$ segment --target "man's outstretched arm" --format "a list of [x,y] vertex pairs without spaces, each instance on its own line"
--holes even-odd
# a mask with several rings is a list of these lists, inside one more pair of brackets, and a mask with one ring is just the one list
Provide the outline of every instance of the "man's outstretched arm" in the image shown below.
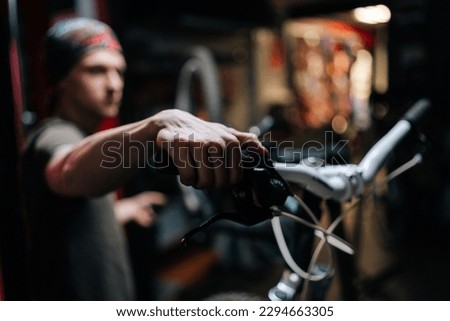
[[51,190],[58,194],[66,196],[99,196],[111,191],[120,186],[131,177],[146,163],[149,156],[158,148],[164,149],[170,156],[177,167],[182,183],[198,188],[221,188],[240,181],[242,173],[240,165],[242,147],[252,148],[262,154],[265,150],[255,135],[238,131],[217,123],[206,122],[187,113],[179,110],[166,110],[144,120],[97,133],[87,137],[77,144],[64,147],[55,152],[45,168],[45,179]]

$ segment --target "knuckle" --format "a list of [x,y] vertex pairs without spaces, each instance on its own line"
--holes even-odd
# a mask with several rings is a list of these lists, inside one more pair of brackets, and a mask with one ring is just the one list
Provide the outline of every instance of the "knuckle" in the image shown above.
[[249,140],[255,141],[259,141],[258,136],[256,134],[252,133],[248,133]]
[[205,144],[206,147],[208,152],[211,153],[216,153],[221,151],[225,148],[226,144],[225,144],[224,140],[220,139],[216,139],[210,141]]

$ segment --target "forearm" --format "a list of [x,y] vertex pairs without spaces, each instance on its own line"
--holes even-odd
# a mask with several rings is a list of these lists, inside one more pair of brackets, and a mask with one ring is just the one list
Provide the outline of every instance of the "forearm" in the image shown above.
[[54,192],[68,196],[94,196],[104,194],[121,185],[126,180],[136,173],[139,168],[144,166],[150,153],[156,148],[162,148],[166,150],[177,167],[181,183],[199,188],[222,188],[239,182],[242,176],[241,159],[241,147],[252,148],[262,154],[267,152],[255,135],[239,132],[223,125],[204,121],[197,118],[188,113],[177,110],[166,110],[142,121],[103,132],[90,136],[64,154],[54,157],[46,168],[46,178],[49,186]]
[[97,133],[86,138],[65,153],[53,157],[46,168],[45,174],[46,180],[51,190],[61,195],[68,196],[95,196],[102,195],[120,186],[138,171],[139,167],[145,166],[148,155],[152,151],[158,132],[158,127],[151,117],[142,121]]

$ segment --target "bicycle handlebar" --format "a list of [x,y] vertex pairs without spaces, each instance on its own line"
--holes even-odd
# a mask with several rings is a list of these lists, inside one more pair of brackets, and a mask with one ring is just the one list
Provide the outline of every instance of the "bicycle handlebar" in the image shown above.
[[[301,223],[314,229],[324,242],[318,243],[335,247],[349,254],[353,254],[353,248],[343,239],[333,233],[333,229],[339,222],[339,218],[334,221],[327,230],[319,226],[317,219],[305,203],[291,191],[290,183],[296,183],[305,189],[322,198],[343,202],[361,194],[365,185],[371,181],[383,165],[392,151],[422,119],[431,106],[430,101],[426,99],[421,99],[415,103],[395,125],[368,151],[359,164],[352,164],[311,167],[301,164],[274,162],[267,157],[245,151],[242,152],[242,166],[244,170],[244,175],[242,181],[233,187],[232,191],[236,212],[218,213],[187,233],[182,240],[182,244],[186,244],[193,235],[205,227],[219,220],[224,219],[250,226],[267,220],[271,220],[273,231],[284,260],[293,271],[305,280],[318,281],[330,275],[330,270],[318,275],[313,275],[310,271],[306,272],[295,262],[284,239],[280,223],[279,216],[284,215],[293,218]],[[284,211],[289,198],[296,199],[310,217],[313,223],[304,220]],[[165,152],[158,156],[166,160],[163,164],[167,165],[165,171],[170,170],[172,174],[176,174],[178,170]],[[319,252],[322,246],[318,246]]]
[[400,121],[384,136],[369,150],[359,165],[359,170],[363,178],[364,182],[370,182],[383,164],[389,154],[405,137],[409,133],[413,126],[418,124],[418,123],[424,116],[427,111],[431,108],[431,102],[427,99],[422,99],[417,102],[408,110]]
[[416,102],[405,114],[402,119],[406,120],[407,121],[413,125],[417,125],[424,117],[426,113],[430,110],[431,106],[431,101],[425,98]]
[[[360,195],[365,185],[371,181],[382,166],[393,149],[400,143],[431,107],[429,99],[421,99],[414,104],[405,114],[400,121],[368,151],[359,164],[334,165],[317,167],[309,167],[303,164],[273,162],[267,158],[252,159],[252,157],[262,157],[257,155],[243,151],[243,157],[244,178],[242,182],[233,188],[233,194],[238,213],[221,213],[221,216],[209,221],[206,226],[220,218],[230,219],[250,226],[269,218],[271,206],[280,206],[292,193],[288,183],[296,183],[305,189],[324,199],[332,199],[339,202],[343,202]],[[163,152],[159,157],[166,158],[163,164],[168,165],[163,171],[177,174],[176,168],[171,161],[167,162],[168,155]],[[251,212],[258,212],[263,214],[251,216]]]
[[414,126],[423,118],[425,114],[431,107],[431,102],[427,99],[421,99],[412,106],[405,114],[400,121],[369,150],[358,165],[353,164],[318,167],[311,167],[301,164],[274,163],[275,167],[282,177],[288,181],[298,183],[304,188],[325,199],[333,199],[342,202],[360,194],[365,184],[369,183],[384,164],[388,156],[400,142],[404,139]]

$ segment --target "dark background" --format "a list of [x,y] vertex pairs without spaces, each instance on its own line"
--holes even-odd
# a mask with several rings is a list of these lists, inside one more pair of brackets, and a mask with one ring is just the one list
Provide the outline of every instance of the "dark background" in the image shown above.
[[[405,264],[423,263],[429,269],[418,269],[418,288],[427,283],[442,285],[429,298],[450,299],[450,278],[444,273],[432,273],[434,267],[438,272],[450,269],[450,186],[449,182],[450,146],[449,122],[450,98],[450,48],[448,44],[450,20],[448,16],[450,5],[449,1],[419,0],[368,1],[333,0],[290,1],[288,6],[282,1],[233,0],[229,1],[188,1],[176,0],[154,1],[128,1],[113,0],[105,2],[107,7],[103,12],[105,20],[110,22],[120,36],[125,36],[128,29],[137,26],[144,26],[152,33],[167,35],[168,39],[172,39],[175,47],[179,38],[217,37],[232,34],[242,29],[249,29],[261,26],[277,28],[284,19],[295,17],[317,16],[350,9],[359,6],[382,3],[387,4],[393,13],[388,29],[389,77],[389,91],[372,99],[390,105],[389,115],[375,123],[378,137],[382,135],[414,101],[422,97],[430,97],[434,108],[422,127],[429,139],[427,156],[424,164],[396,180],[394,188],[400,191],[394,198],[387,200],[390,226],[396,232],[394,246],[403,249]],[[1,0],[0,7],[0,119],[1,124],[0,155],[1,186],[0,237],[1,264],[6,298],[12,300],[27,298],[24,255],[26,239],[26,228],[22,221],[19,176],[19,151],[22,146],[24,125],[21,121],[21,111],[34,111],[39,119],[45,115],[41,87],[42,79],[33,56],[54,12],[71,9],[73,4],[70,0],[60,1],[19,1],[19,46],[24,77],[22,84],[22,101],[14,100],[11,77],[18,69],[10,69],[12,39],[6,0]],[[175,66],[155,60],[160,73],[163,67],[169,72],[174,72]]]

